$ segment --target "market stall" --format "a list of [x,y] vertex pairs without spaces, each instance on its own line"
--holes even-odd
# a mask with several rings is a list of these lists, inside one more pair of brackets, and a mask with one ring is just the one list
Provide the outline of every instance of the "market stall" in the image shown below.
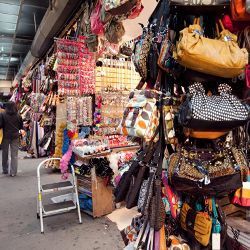
[[[239,249],[250,248],[250,237],[248,217],[249,197],[249,140],[249,30],[250,24],[249,3],[241,0],[187,1],[182,0],[164,1],[152,1],[152,5],[145,1],[83,1],[81,18],[62,37],[54,39],[54,46],[44,62],[31,69],[22,82],[23,94],[17,89],[11,99],[20,101],[20,112],[29,125],[23,139],[30,154],[37,156],[48,155],[61,158],[61,163],[52,161],[47,166],[60,169],[63,178],[67,180],[70,170],[69,166],[73,165],[78,176],[78,188],[81,210],[96,218],[112,212],[117,202],[129,209],[136,208],[140,214],[133,218],[131,224],[121,232],[127,249]],[[128,35],[129,26],[144,19],[144,24],[137,25]]]

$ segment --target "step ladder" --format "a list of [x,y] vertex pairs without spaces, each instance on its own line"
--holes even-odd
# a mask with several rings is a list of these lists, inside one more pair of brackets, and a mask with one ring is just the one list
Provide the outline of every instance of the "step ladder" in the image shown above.
[[[80,225],[82,222],[80,208],[78,194],[76,178],[74,168],[71,164],[71,171],[72,181],[65,181],[54,183],[41,185],[41,176],[40,172],[42,167],[45,166],[46,162],[53,160],[57,160],[59,161],[62,159],[58,158],[50,158],[43,161],[38,165],[37,170],[38,189],[37,210],[37,217],[40,218],[41,232],[42,233],[44,233],[44,229],[43,218],[49,216],[63,213],[68,212],[72,210],[77,209]],[[54,193],[62,191],[66,191],[64,190],[71,190],[72,200],[69,200],[61,202],[49,204],[43,204],[43,194]]]

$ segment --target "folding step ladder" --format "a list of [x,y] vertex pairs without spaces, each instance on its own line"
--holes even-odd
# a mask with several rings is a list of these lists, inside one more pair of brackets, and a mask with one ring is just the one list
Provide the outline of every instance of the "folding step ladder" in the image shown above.
[[[40,173],[41,167],[45,165],[47,161],[56,160],[60,161],[62,159],[58,158],[50,158],[41,162],[37,168],[38,189],[37,210],[37,217],[40,218],[41,232],[41,233],[45,233],[44,232],[43,218],[48,216],[53,215],[59,214],[71,211],[72,210],[77,209],[78,213],[79,221],[80,225],[82,222],[80,209],[77,188],[74,168],[71,164],[71,170],[72,182],[70,181],[63,181],[61,182],[42,185],[41,182],[41,177]],[[53,193],[54,192],[64,191],[66,190],[70,190],[73,192],[69,194],[72,195],[72,200],[69,200],[61,202],[44,205],[42,199],[43,201],[43,194]]]

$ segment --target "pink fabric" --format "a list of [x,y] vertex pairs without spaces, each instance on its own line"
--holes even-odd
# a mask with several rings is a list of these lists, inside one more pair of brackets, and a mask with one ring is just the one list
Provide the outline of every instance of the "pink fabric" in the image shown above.
[[249,89],[250,87],[250,64],[246,66],[246,73],[245,71],[246,77],[245,75],[246,79],[246,85]]
[[91,29],[94,34],[99,35],[103,34],[104,33],[104,29],[103,25],[101,21],[101,13],[102,5],[100,0],[99,0],[96,5],[94,9],[91,14],[90,20],[91,22]]
[[155,231],[154,240],[154,250],[159,250],[160,248],[160,231]]
[[137,4],[133,9],[131,13],[128,18],[129,19],[134,19],[138,17],[144,8],[144,6],[142,4],[141,0],[139,0],[137,3]]

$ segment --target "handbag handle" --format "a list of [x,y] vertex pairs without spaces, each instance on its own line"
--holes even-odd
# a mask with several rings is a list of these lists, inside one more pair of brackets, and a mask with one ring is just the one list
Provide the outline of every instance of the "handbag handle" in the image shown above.
[[194,18],[194,20],[193,24],[195,25],[197,25],[195,24],[200,25],[200,17],[196,18]]

